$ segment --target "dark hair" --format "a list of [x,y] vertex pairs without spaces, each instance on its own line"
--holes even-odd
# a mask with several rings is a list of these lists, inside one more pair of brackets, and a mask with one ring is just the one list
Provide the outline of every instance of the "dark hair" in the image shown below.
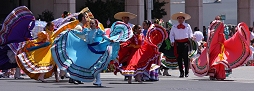
[[51,26],[53,22],[49,21],[48,21],[44,29],[45,31],[49,26],[50,28],[50,24]]
[[194,27],[194,31],[199,31],[198,27]]
[[78,15],[78,19],[80,23],[83,19],[84,15],[84,13],[81,13]]
[[136,32],[134,31],[140,27],[140,26],[141,25],[136,25],[132,28],[133,32]]
[[98,26],[99,22],[97,19],[94,18],[89,21],[93,21],[91,20],[95,21],[95,22]]
[[64,15],[68,15],[69,12],[65,11],[63,13]]
[[152,23],[150,22],[152,21],[146,20],[143,22],[146,23],[149,27]]
[[206,26],[203,26],[203,30],[205,28],[206,30]]
[[76,18],[75,17],[71,17],[69,20],[69,22],[76,20]]
[[249,31],[251,31],[252,33],[253,27],[249,27]]
[[64,11],[62,15],[63,18],[66,18],[70,13],[68,11]]

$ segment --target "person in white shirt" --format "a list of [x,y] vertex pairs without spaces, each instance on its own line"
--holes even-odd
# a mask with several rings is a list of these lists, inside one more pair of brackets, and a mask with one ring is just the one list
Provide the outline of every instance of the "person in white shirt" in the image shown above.
[[[85,25],[85,23],[86,25],[89,20],[89,18],[87,14],[88,13],[80,13],[78,16],[78,21],[79,21],[78,25],[74,28],[75,30],[82,31]],[[85,40],[85,36],[84,35],[80,35],[76,34],[79,38],[80,36],[80,38]]]
[[[251,53],[252,53],[249,57],[249,62],[252,63],[254,59],[254,55],[253,57],[254,53],[254,49],[252,41],[250,44],[252,45],[250,45]],[[251,27],[249,28],[250,34],[250,40],[253,41],[254,37],[253,28]]]
[[194,31],[195,31],[193,35],[195,41],[198,42],[202,42],[204,39],[203,33],[196,27],[195,26]]
[[249,30],[251,34],[250,35],[250,40],[252,41],[254,38],[253,28],[251,27],[250,26]]
[[195,31],[193,35],[194,41],[196,41],[198,45],[198,53],[196,54],[201,54],[202,50],[201,52],[202,49],[202,45],[203,46],[202,44],[204,39],[203,33],[197,28],[199,27],[195,27],[194,30]]
[[[190,15],[182,12],[177,13],[173,14],[171,18],[178,21],[178,24],[174,24],[171,29],[170,33],[170,37],[171,45],[174,46],[174,53],[177,58],[180,74],[179,78],[183,78],[185,74],[185,77],[188,77],[189,75],[189,62],[188,56],[189,38],[193,39],[193,33],[190,25],[184,22],[186,20],[190,19],[191,17]],[[183,67],[182,60],[184,61],[185,71],[184,73]]]
[[[79,31],[83,31],[84,27],[84,26],[88,21],[89,17],[88,17],[87,13],[81,13],[78,15],[78,19],[79,23],[78,24],[74,29]],[[79,84],[83,84],[83,82],[75,80],[71,78],[69,79],[69,83]],[[77,35],[79,38],[80,36],[80,38],[85,40],[85,36],[83,35]]]
[[127,24],[132,28],[134,25],[130,23],[129,22],[130,19],[132,19],[136,18],[137,15],[129,12],[119,12],[115,14],[114,17],[115,19],[122,20],[122,22],[126,23]]

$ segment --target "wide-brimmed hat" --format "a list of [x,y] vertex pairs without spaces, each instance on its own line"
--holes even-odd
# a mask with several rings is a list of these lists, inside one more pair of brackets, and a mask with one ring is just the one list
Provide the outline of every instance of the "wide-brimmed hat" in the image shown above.
[[137,15],[129,12],[119,12],[115,14],[114,17],[115,19],[122,20],[122,17],[129,17],[129,19],[133,19],[136,18]]
[[188,14],[181,12],[179,12],[174,14],[170,17],[174,20],[177,20],[177,17],[181,16],[185,17],[185,20],[187,20],[191,18],[192,17]]
[[79,13],[87,13],[89,17],[90,18],[94,18],[94,17],[92,13],[89,9],[90,8],[86,7],[82,9]]

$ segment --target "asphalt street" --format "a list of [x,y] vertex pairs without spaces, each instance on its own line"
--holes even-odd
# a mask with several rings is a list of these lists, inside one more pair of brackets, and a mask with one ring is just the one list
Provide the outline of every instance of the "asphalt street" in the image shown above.
[[134,82],[131,84],[127,84],[127,81],[123,81],[123,76],[119,74],[117,75],[113,75],[113,73],[103,73],[101,74],[102,82],[102,87],[93,86],[92,83],[87,83],[79,85],[72,84],[68,83],[68,79],[61,80],[57,83],[55,82],[53,77],[45,80],[49,81],[46,83],[42,83],[38,81],[30,79],[26,76],[24,80],[20,80],[0,78],[0,91],[254,91],[254,66],[247,66],[249,67],[244,66],[236,69],[233,69],[233,74],[229,75],[225,81],[210,81],[208,77],[198,77],[190,73],[190,76],[187,78],[178,78],[179,74],[178,70],[169,70],[169,73],[173,76],[160,76],[160,81],[154,82],[144,82],[142,83]]

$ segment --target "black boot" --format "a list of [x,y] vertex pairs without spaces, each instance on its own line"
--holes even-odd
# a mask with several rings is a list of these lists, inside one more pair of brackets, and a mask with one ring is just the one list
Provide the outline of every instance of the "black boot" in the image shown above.
[[128,81],[128,76],[125,76],[124,79],[124,81]]
[[85,84],[83,82],[79,81],[77,81],[79,85],[80,84]]
[[74,83],[74,80],[70,78],[69,79],[69,83]]
[[185,77],[188,77],[190,75],[187,73],[185,73]]
[[64,76],[59,77],[62,79],[64,79]]
[[184,72],[180,72],[180,74],[179,78],[183,78],[184,76]]
[[85,84],[83,82],[76,80],[74,80],[74,84]]

